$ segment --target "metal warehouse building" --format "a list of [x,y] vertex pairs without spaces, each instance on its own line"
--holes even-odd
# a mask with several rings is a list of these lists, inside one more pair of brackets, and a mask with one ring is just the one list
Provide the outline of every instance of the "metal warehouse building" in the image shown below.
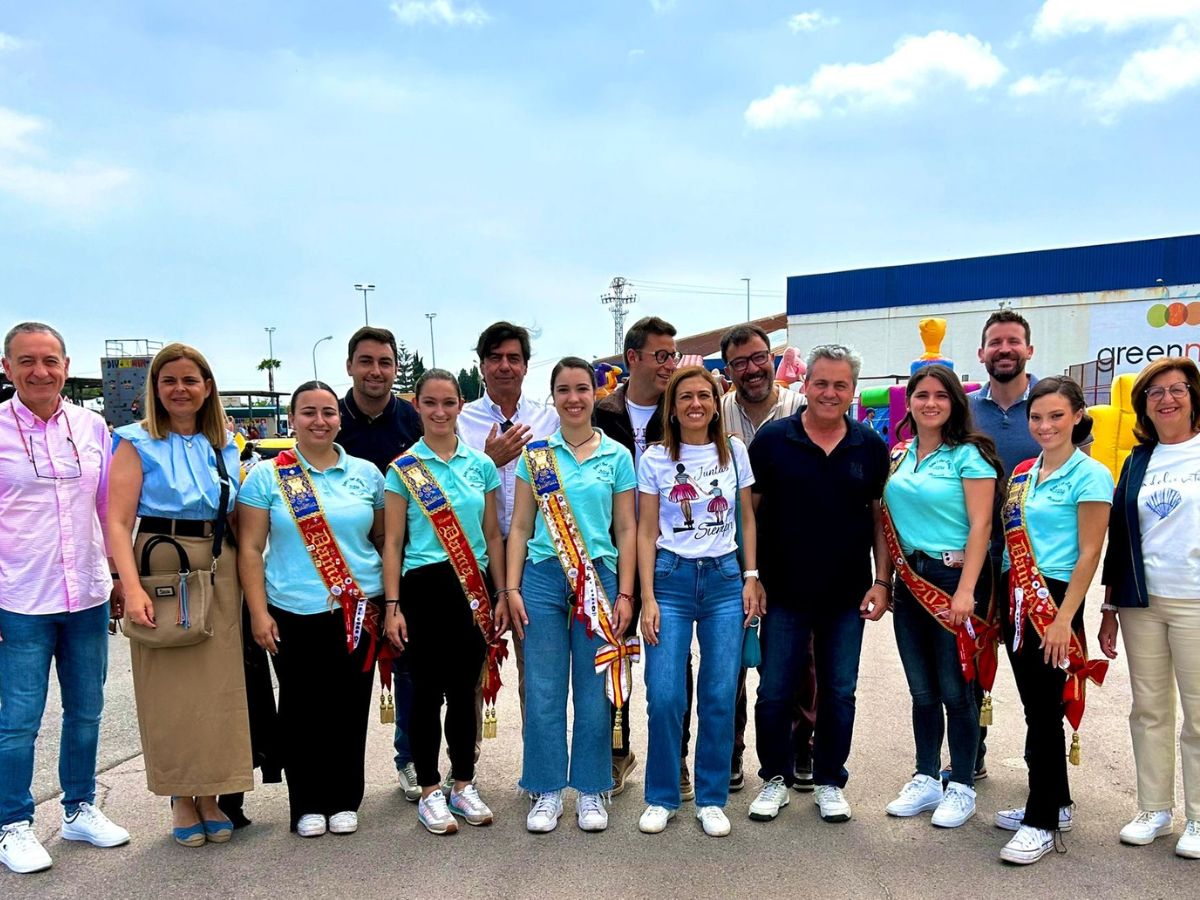
[[1188,356],[1200,362],[1200,234],[1158,239],[788,277],[787,304],[789,343],[806,351],[815,344],[833,342],[848,344],[862,352],[864,387],[907,376],[910,364],[923,350],[916,325],[921,318],[936,316],[947,319],[947,336],[941,350],[966,380],[981,381],[987,378],[977,356],[982,326],[990,313],[1003,306],[1017,310],[1030,322],[1035,353],[1028,370],[1041,375],[1069,372],[1089,389],[1089,402],[1106,402],[1113,375],[1140,370],[1146,363],[1163,355]]

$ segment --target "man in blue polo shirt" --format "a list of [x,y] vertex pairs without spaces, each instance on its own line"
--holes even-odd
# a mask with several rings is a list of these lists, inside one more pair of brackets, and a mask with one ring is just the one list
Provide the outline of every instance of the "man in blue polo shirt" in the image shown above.
[[[411,403],[395,396],[392,392],[398,357],[395,337],[390,330],[366,326],[357,330],[349,339],[346,371],[352,380],[352,387],[338,403],[342,424],[336,440],[348,455],[369,461],[385,475],[391,462],[420,438],[422,433],[420,418]],[[395,760],[401,786],[408,800],[419,800],[421,790],[412,761],[407,732],[411,702],[411,683],[404,654],[399,654],[393,664],[395,711]]]
[[753,496],[758,533],[758,565],[768,604],[761,631],[762,660],[755,713],[757,747],[763,788],[748,810],[751,819],[768,822],[790,801],[788,789],[795,777],[791,732],[793,699],[807,661],[811,639],[817,674],[817,721],[812,760],[816,804],[826,822],[846,822],[852,814],[844,793],[855,715],[855,697],[865,620],[878,620],[889,606],[892,564],[882,535],[880,501],[889,466],[886,444],[870,427],[847,416],[855,391],[862,358],[841,345],[824,345],[810,350],[806,386],[807,407],[786,418],[764,424],[748,450],[755,477]]

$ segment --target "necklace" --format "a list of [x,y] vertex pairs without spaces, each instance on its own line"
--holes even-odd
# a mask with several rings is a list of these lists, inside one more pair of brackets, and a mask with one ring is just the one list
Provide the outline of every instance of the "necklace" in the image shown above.
[[582,441],[578,443],[574,443],[568,440],[564,433],[563,438],[564,442],[574,449],[579,449],[594,439],[597,433],[596,429],[593,428],[592,432]]

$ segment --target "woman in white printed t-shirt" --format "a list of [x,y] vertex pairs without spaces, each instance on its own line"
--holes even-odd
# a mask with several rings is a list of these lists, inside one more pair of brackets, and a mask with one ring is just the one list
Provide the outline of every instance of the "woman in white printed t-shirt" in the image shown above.
[[[642,634],[645,641],[645,674],[649,720],[649,749],[645,788],[646,809],[638,824],[643,833],[661,833],[680,806],[679,766],[683,718],[686,705],[686,670],[695,627],[701,649],[695,699],[699,722],[695,767],[697,817],[708,835],[727,835],[731,827],[723,811],[728,795],[734,709],[744,628],[760,611],[766,597],[756,575],[756,529],[749,495],[753,477],[744,443],[725,437],[717,407],[721,393],[713,377],[702,367],[687,367],[674,372],[665,392],[663,442],[648,446],[638,465],[639,514],[638,560],[642,578]],[[737,498],[741,536],[737,517],[730,514],[731,498]],[[740,549],[747,570],[743,573],[738,557]]]

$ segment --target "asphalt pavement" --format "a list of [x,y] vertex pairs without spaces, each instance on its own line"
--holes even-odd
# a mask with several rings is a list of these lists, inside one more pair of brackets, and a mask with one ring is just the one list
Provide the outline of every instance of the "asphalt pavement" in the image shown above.
[[[753,749],[747,751],[747,789],[731,796],[726,809],[734,830],[724,839],[705,837],[688,802],[662,835],[638,833],[646,742],[644,692],[636,669],[633,745],[639,760],[624,794],[613,799],[607,833],[584,834],[575,825],[573,797],[555,833],[533,836],[523,828],[527,804],[516,788],[522,748],[513,670],[501,695],[499,738],[486,741],[476,783],[497,817],[494,825],[441,838],[426,833],[417,822],[415,806],[399,793],[391,758],[390,732],[372,713],[367,760],[367,788],[357,835],[302,839],[288,833],[286,785],[264,785],[248,796],[246,809],[254,823],[227,844],[188,849],[172,843],[167,800],[147,793],[139,746],[126,641],[113,637],[100,759],[98,803],[134,835],[129,846],[105,850],[60,840],[56,776],[59,703],[54,687],[38,748],[36,829],[56,863],[48,872],[22,876],[0,870],[0,897],[77,898],[250,897],[631,897],[970,897],[1200,897],[1200,862],[1175,857],[1173,836],[1141,849],[1120,845],[1116,833],[1136,810],[1134,774],[1128,726],[1129,686],[1123,657],[1114,662],[1103,688],[1092,687],[1082,733],[1083,766],[1070,768],[1076,825],[1062,840],[1064,850],[1025,868],[1000,863],[997,854],[1009,835],[992,826],[992,813],[1025,802],[1024,721],[1007,661],[1002,662],[994,697],[996,722],[988,737],[990,778],[978,784],[978,814],[958,830],[936,830],[927,815],[904,820],[887,817],[883,809],[910,776],[913,749],[907,689],[889,618],[867,626],[858,691],[858,714],[846,793],[854,812],[850,823],[821,823],[810,794],[791,793],[791,803],[773,823],[750,822],[745,813],[759,786]],[[1096,634],[1100,589],[1089,595],[1088,634]],[[1183,826],[1182,789],[1177,786],[1176,826]]]

